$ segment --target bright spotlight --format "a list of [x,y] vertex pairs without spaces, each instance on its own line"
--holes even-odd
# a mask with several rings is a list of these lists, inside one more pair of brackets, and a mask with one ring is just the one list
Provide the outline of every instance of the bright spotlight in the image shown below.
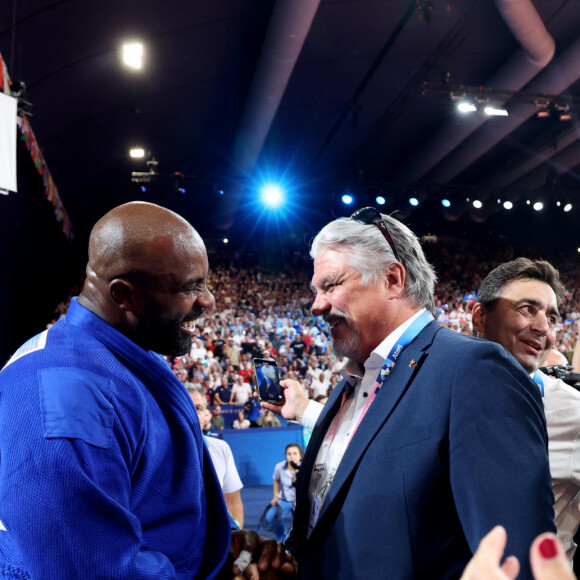
[[568,212],[571,211],[572,207],[572,204],[570,203],[568,203],[564,206],[563,210],[564,212]]
[[442,206],[446,208],[448,208],[452,205],[451,204],[450,200],[446,199],[443,199],[441,202]]
[[484,108],[484,113],[489,116],[508,116],[508,111],[506,110],[507,109],[488,106]]
[[482,208],[483,204],[481,201],[476,199],[476,200],[473,201],[473,206],[477,209],[478,209]]
[[142,69],[143,51],[143,45],[139,43],[128,43],[123,45],[123,61],[125,65],[131,68],[138,69]]
[[132,148],[129,153],[131,158],[136,158],[134,159],[140,158],[144,158],[145,154],[145,150],[141,148]]
[[276,207],[280,205],[283,201],[283,193],[282,189],[279,185],[275,184],[267,184],[262,187],[261,194],[262,200],[264,204],[270,207]]
[[228,238],[224,238],[223,241],[223,242],[226,246],[229,242],[229,239]]
[[457,104],[457,109],[462,113],[474,112],[477,110],[476,106],[472,103],[466,101],[462,101]]
[[542,210],[544,206],[542,202],[535,202],[533,205],[533,209],[536,211],[540,211]]
[[377,196],[375,200],[378,205],[383,205],[386,203],[386,199],[382,196]]
[[503,203],[503,207],[507,210],[511,210],[513,207],[513,203],[510,201],[506,201]]
[[415,207],[419,205],[419,201],[417,198],[413,197],[409,198],[409,204]]
[[351,204],[353,201],[353,197],[349,194],[344,194],[341,199],[342,199],[342,202],[347,205]]

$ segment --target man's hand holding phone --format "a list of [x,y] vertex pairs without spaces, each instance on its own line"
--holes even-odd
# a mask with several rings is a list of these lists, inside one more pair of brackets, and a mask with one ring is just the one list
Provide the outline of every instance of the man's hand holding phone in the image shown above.
[[280,381],[285,401],[284,406],[275,405],[265,402],[261,402],[262,407],[280,415],[286,419],[300,421],[309,401],[303,391],[299,382],[289,379]]

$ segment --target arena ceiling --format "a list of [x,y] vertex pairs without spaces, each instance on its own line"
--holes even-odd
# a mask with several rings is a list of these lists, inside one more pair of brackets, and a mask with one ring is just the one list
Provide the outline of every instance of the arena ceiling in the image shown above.
[[[564,249],[580,247],[578,181],[580,136],[577,106],[580,92],[580,0],[342,0],[14,0],[0,3],[0,50],[13,81],[26,84],[20,97],[80,241],[94,221],[112,206],[137,198],[164,204],[185,215],[205,235],[247,235],[260,226],[260,213],[254,191],[264,180],[284,179],[292,204],[277,224],[317,226],[333,216],[351,213],[339,201],[345,190],[353,194],[356,207],[373,204],[376,194],[386,197],[386,212],[395,211],[418,232],[448,233],[519,244],[532,243]],[[122,43],[135,39],[144,45],[143,69],[128,70],[120,61]],[[476,113],[459,114],[455,108],[461,97],[475,99]],[[481,111],[485,105],[505,106],[510,116],[486,117]],[[131,146],[143,146],[147,155],[142,161],[128,158]],[[545,203],[542,213],[531,209],[536,200]],[[410,196],[422,202],[414,209],[407,203]],[[502,208],[508,199],[515,205],[510,212]],[[442,198],[453,203],[447,210],[441,206]],[[482,209],[472,208],[475,198],[483,203]],[[563,212],[565,203],[573,203],[572,211]]]

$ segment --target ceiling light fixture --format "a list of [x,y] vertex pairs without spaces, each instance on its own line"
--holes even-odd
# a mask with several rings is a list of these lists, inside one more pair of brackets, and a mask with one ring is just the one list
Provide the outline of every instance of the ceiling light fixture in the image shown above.
[[457,109],[462,113],[474,112],[477,110],[476,106],[472,103],[466,101],[462,101],[457,104]]
[[143,45],[140,43],[128,43],[123,45],[123,61],[125,65],[131,68],[136,69],[141,69],[143,62]]
[[508,116],[508,112],[506,109],[502,108],[498,108],[490,106],[486,106],[484,109],[484,113],[489,116]]
[[141,148],[132,148],[129,153],[131,158],[136,158],[134,159],[143,158],[145,155],[145,150]]
[[513,204],[512,202],[508,200],[503,203],[503,207],[507,210],[511,210],[513,208]]

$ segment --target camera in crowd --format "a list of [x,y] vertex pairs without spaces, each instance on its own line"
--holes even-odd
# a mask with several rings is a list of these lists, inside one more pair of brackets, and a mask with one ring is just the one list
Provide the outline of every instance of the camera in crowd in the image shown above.
[[550,367],[542,367],[540,370],[546,374],[555,378],[560,379],[569,385],[580,391],[580,373],[574,372],[574,367],[571,365],[555,365]]

